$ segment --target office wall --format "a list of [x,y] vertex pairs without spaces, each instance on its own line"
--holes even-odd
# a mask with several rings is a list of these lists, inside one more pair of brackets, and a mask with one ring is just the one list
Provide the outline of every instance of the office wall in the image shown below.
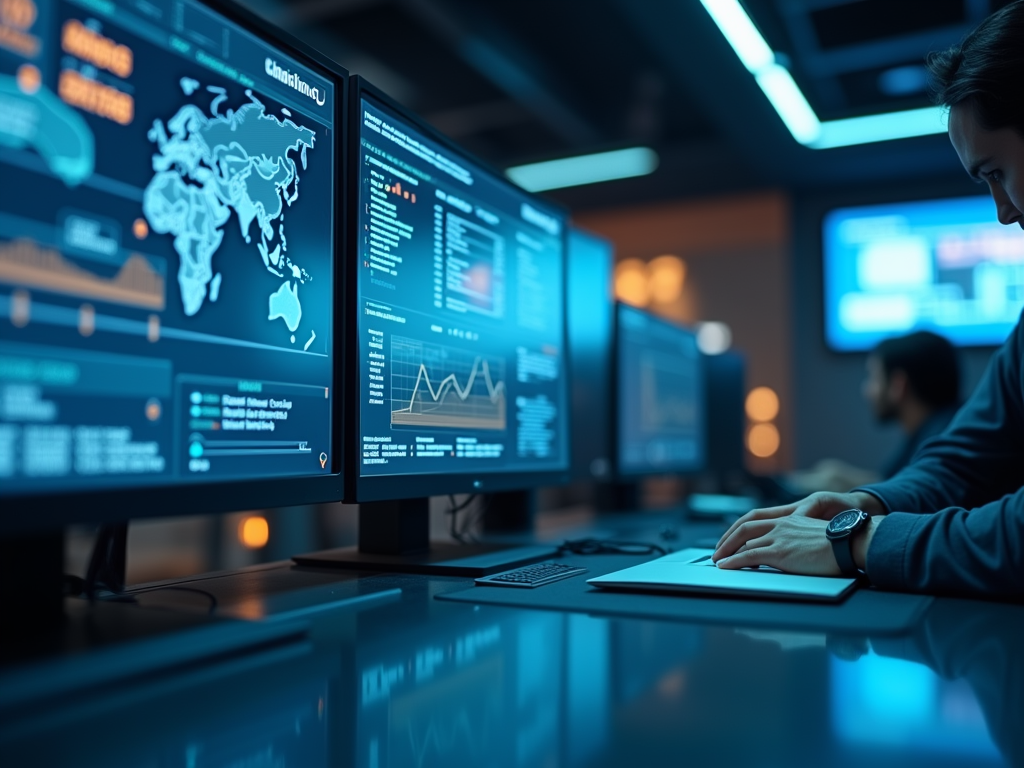
[[[877,469],[898,444],[900,433],[896,425],[882,426],[874,422],[862,398],[860,388],[864,375],[866,354],[838,354],[827,350],[824,340],[820,229],[822,218],[829,209],[839,206],[980,194],[984,191],[964,178],[957,177],[902,187],[869,187],[814,191],[795,195],[793,203],[793,278],[794,380],[795,416],[794,422],[795,466],[807,467],[823,458],[838,458],[868,469]],[[992,353],[992,349],[961,349],[962,390],[966,395],[977,384]]]
[[792,468],[794,456],[794,400],[793,393],[790,204],[785,193],[773,192],[591,212],[575,217],[579,224],[614,241],[618,259],[639,258],[646,261],[666,253],[682,257],[687,269],[682,296],[675,302],[651,306],[652,310],[684,322],[720,321],[729,325],[733,333],[733,346],[748,357],[747,387],[769,386],[779,394],[782,409],[776,422],[782,438],[778,454],[767,460],[748,456],[751,468],[762,473]]

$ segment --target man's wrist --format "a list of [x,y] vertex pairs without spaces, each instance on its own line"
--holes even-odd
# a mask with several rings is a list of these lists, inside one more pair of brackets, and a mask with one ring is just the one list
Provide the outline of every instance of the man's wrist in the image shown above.
[[886,511],[880,500],[875,495],[861,491],[850,494],[856,501],[856,507],[872,516],[885,514]]
[[867,555],[872,540],[885,515],[880,514],[873,516],[867,521],[862,530],[858,531],[855,535],[851,545],[853,559],[856,566],[859,570],[866,571]]

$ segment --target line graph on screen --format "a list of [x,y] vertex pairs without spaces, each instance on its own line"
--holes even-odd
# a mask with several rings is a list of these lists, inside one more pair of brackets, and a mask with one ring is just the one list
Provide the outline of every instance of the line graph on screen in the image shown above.
[[443,345],[393,335],[391,342],[391,426],[407,426],[497,430],[505,430],[507,426],[506,405],[505,362],[502,358],[484,356]]
[[641,423],[644,430],[650,433],[673,433],[690,434],[696,427],[697,413],[695,371],[683,360],[661,353],[649,352],[640,359],[640,401]]

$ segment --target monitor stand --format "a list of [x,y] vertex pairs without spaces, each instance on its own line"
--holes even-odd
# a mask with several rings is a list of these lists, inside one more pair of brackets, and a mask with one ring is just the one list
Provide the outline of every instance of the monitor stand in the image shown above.
[[476,577],[488,575],[552,557],[557,551],[554,546],[536,545],[519,546],[492,543],[466,544],[431,541],[429,537],[429,498],[419,498],[410,500],[362,503],[359,509],[359,546],[294,556],[293,561],[302,566],[353,569],[367,571],[411,573],[430,575]]
[[641,486],[639,482],[611,482],[599,484],[596,496],[596,506],[599,511],[606,512],[631,512],[641,510]]

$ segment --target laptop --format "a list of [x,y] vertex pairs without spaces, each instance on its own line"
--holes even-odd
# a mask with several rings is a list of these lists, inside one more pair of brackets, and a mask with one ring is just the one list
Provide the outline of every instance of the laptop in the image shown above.
[[647,592],[655,591],[714,596],[755,597],[768,597],[793,600],[823,602],[840,602],[855,588],[858,579],[836,577],[806,576],[784,573],[776,569],[765,567],[734,570],[720,569],[710,560],[714,550],[690,548],[632,567],[589,579],[587,583],[598,588]]

